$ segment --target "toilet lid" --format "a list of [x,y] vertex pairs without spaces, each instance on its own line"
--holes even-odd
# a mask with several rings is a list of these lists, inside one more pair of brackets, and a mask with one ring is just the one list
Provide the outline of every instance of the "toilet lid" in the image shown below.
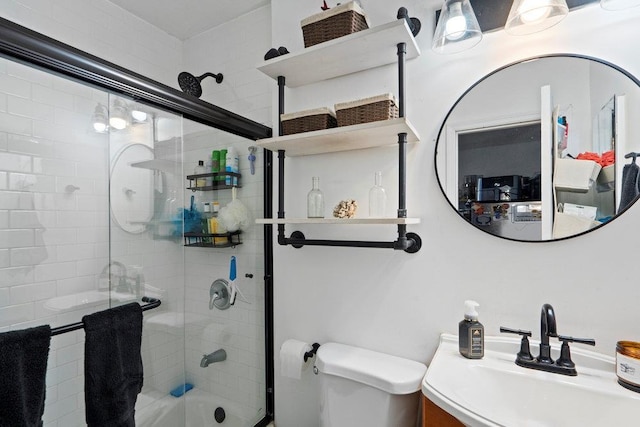
[[316,366],[321,373],[333,375],[365,384],[374,387],[391,394],[408,394],[418,391],[427,368],[424,364],[412,360],[364,349],[337,343],[327,343],[320,346],[317,353]]

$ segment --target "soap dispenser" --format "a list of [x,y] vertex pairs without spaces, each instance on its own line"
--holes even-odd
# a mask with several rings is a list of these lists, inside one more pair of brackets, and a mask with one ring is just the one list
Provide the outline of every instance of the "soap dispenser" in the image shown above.
[[481,359],[484,355],[484,327],[478,320],[478,314],[475,308],[480,305],[476,302],[468,299],[465,303],[465,308],[464,319],[459,324],[459,352],[465,357],[471,359]]

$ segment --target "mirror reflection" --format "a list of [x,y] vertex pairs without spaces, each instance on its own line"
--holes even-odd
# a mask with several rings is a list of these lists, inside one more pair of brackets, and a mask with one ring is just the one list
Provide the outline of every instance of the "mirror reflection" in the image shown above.
[[493,72],[471,87],[453,106],[440,130],[436,148],[436,172],[441,189],[457,213],[478,229],[503,238],[525,241],[546,241],[574,236],[602,226],[629,207],[640,195],[635,153],[640,152],[640,122],[631,118],[640,116],[640,86],[638,80],[620,68],[588,57],[554,55],[537,58],[510,65]]

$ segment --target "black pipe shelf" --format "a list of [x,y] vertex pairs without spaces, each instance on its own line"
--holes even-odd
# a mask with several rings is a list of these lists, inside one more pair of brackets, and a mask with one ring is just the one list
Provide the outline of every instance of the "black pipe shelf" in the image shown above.
[[413,225],[421,223],[420,218],[390,218],[384,217],[386,218],[264,218],[256,219],[256,224],[319,224],[342,225],[397,225],[401,224],[408,225]]
[[[332,246],[391,249],[414,253],[421,248],[421,238],[415,233],[407,232],[406,225],[420,223],[419,218],[407,218],[406,199],[406,155],[408,143],[419,142],[419,137],[411,124],[405,117],[405,60],[419,56],[420,51],[405,20],[401,19],[377,27],[352,34],[307,48],[299,53],[293,53],[267,61],[259,67],[260,71],[277,80],[278,88],[278,137],[259,139],[256,144],[266,150],[278,152],[278,218],[257,219],[255,223],[267,225],[277,224],[279,244],[300,248],[304,246]],[[398,201],[397,218],[311,219],[286,219],[284,209],[285,153],[290,156],[301,156],[361,149],[393,145],[393,138],[397,138],[398,154]],[[296,87],[390,64],[396,61],[398,70],[398,118],[283,136],[281,117],[285,112],[284,86]],[[395,241],[374,241],[307,239],[302,232],[295,230],[289,237],[285,237],[285,224],[396,224],[398,237]],[[391,53],[394,48],[398,52],[394,58]]]
[[396,138],[398,133],[407,133],[407,143],[418,143],[420,138],[417,132],[406,117],[398,118],[321,130],[264,139],[257,141],[257,145],[272,151],[285,150],[287,157],[306,156],[311,155],[389,146],[395,144],[391,138]]
[[341,76],[395,63],[397,59],[394,50],[397,44],[401,42],[406,44],[407,51],[406,58],[411,59],[420,56],[420,49],[405,21],[397,20],[371,28],[311,46],[297,52],[292,52],[263,62],[256,68],[275,80],[280,76],[287,76],[287,87],[291,88],[298,87]]

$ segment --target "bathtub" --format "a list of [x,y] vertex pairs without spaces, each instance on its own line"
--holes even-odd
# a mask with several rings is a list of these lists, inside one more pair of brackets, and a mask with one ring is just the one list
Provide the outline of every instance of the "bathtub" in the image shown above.
[[[185,394],[183,398],[176,398],[168,394],[162,394],[158,392],[147,392],[139,394],[136,405],[136,427],[213,427],[217,426],[226,427],[247,427],[251,425],[249,420],[243,419],[239,405],[195,388]],[[224,408],[225,418],[223,422],[219,423],[215,421],[214,412],[219,407]]]

